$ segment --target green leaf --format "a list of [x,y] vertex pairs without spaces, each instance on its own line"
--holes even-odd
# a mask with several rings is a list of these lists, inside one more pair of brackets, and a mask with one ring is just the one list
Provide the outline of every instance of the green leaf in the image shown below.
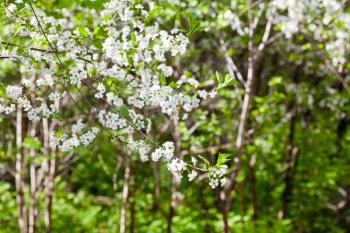
[[5,95],[5,85],[2,83],[0,83],[0,97],[4,97]]
[[136,42],[136,36],[134,32],[131,33],[131,38],[133,42]]
[[166,78],[162,73],[160,76],[160,82],[162,85],[166,85]]
[[24,148],[31,149],[36,149],[36,150],[40,149],[42,145],[41,144],[41,143],[38,138],[34,137],[25,137],[23,144]]
[[302,50],[306,51],[310,51],[312,48],[311,43],[308,43],[304,44],[302,47],[301,46]]
[[224,81],[222,76],[221,75],[217,70],[215,73],[215,75],[217,79],[219,84],[220,84]]
[[229,86],[236,85],[238,84],[238,81],[233,78],[235,77],[232,77],[228,74],[227,73],[223,79],[220,73],[216,72],[216,75],[219,82],[219,84],[217,88],[218,90]]
[[201,24],[201,21],[197,20],[196,19],[194,15],[190,13],[187,13],[183,14],[186,19],[188,26],[188,35],[192,34],[194,32],[203,30],[207,27],[206,26]]
[[50,115],[50,119],[62,119],[61,114],[58,112],[54,112]]
[[270,86],[274,86],[279,85],[283,83],[283,78],[280,76],[277,76],[273,77],[269,80],[268,85]]
[[103,28],[101,27],[96,27],[94,31],[93,30],[93,34],[94,38],[99,39],[103,39],[107,38],[108,35],[107,34]]
[[102,9],[103,9],[103,4],[107,1],[103,0],[102,1],[100,0],[98,1],[81,1],[81,6],[84,7],[92,9],[97,9],[95,10]]
[[231,155],[232,156],[231,154],[223,153],[219,153],[219,155],[215,166],[219,166],[223,165],[230,160]]
[[118,108],[117,111],[123,118],[128,118],[129,116],[129,111],[127,107],[128,106],[122,106]]
[[177,88],[178,86],[178,84],[176,82],[172,81],[169,83],[169,86],[173,88]]
[[81,36],[85,38],[86,37],[88,37],[89,33],[88,35],[88,30],[84,27],[79,25],[77,28]]
[[55,136],[58,138],[62,136],[64,131],[63,127],[59,127],[55,132]]
[[226,86],[230,86],[239,84],[240,83],[228,74],[225,75],[225,79],[224,84],[225,82]]
[[161,7],[157,7],[153,8],[153,9],[149,11],[149,14],[146,20],[147,24],[148,23],[153,19],[161,12],[163,8]]

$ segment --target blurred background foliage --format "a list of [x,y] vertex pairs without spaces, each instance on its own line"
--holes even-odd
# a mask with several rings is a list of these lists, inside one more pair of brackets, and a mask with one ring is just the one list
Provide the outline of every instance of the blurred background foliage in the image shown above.
[[[263,56],[256,65],[256,81],[254,87],[254,98],[248,120],[249,132],[243,156],[243,167],[239,174],[237,187],[232,194],[232,206],[229,212],[229,221],[232,232],[284,233],[289,232],[329,232],[340,233],[350,232],[350,131],[348,126],[350,122],[350,110],[349,93],[332,72],[319,71],[326,59],[319,55],[319,50],[311,47],[324,48],[324,42],[310,42],[306,34],[297,34],[289,39],[280,37],[265,49]],[[124,182],[125,159],[126,153],[123,144],[111,142],[107,135],[101,134],[90,147],[75,150],[72,156],[64,155],[55,179],[52,233],[110,233],[119,231],[122,193]],[[241,70],[245,70],[248,56],[247,36],[242,36],[225,24],[222,15],[235,2],[237,11],[242,12],[241,21],[247,21],[245,1],[178,0],[170,1],[139,1],[143,4],[154,4],[148,20],[159,22],[161,27],[167,30],[178,27],[186,32],[191,42],[186,56],[175,58],[171,64],[177,73],[189,72],[205,86],[217,80],[217,74],[224,76],[228,73],[227,64],[220,40],[226,43],[227,53]],[[236,137],[244,90],[239,83],[219,89],[217,98],[206,102],[180,124],[183,156],[190,156],[191,152],[200,154],[214,164],[219,152],[236,153],[233,145]],[[165,166],[151,162],[142,163],[136,155],[131,155],[130,193],[127,204],[127,232],[167,233],[168,215],[172,192],[171,177]],[[221,232],[221,219],[218,189],[213,191],[201,177],[190,183],[185,179],[180,183],[178,204],[173,221],[173,232],[189,233],[196,232]],[[8,144],[14,140],[13,124],[0,116],[0,233],[19,232],[17,227],[14,179],[10,171],[14,166],[14,156]],[[34,3],[43,10],[63,8],[71,9],[80,5],[97,11],[103,9],[104,0],[89,1],[81,0],[42,0]],[[172,138],[171,127],[160,132],[167,120],[160,116],[155,122],[153,137]],[[5,82],[6,78],[16,76],[16,72],[8,68],[8,63],[0,62],[0,82]],[[83,26],[92,24],[94,20],[76,12],[76,21]],[[258,44],[263,34],[264,24],[257,26],[254,38]],[[44,203],[39,202],[39,229],[44,229],[42,211]],[[349,59],[342,70],[343,77],[349,78]],[[288,201],[283,199],[286,191],[286,177],[290,178]],[[289,150],[296,150],[290,164],[286,158]],[[0,33],[6,23],[5,16],[0,15]],[[284,202],[289,203],[286,212],[281,216]],[[274,30],[278,32],[278,24]]]

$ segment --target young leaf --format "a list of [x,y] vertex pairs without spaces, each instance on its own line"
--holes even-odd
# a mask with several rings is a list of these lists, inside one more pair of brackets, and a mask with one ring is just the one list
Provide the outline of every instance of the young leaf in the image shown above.
[[166,77],[165,76],[161,74],[160,77],[160,82],[162,85],[166,85]]
[[230,160],[231,155],[232,156],[231,154],[223,153],[219,153],[218,160],[217,158],[216,166],[220,166],[223,165]]
[[210,163],[207,159],[200,155],[197,155],[200,159],[208,165],[210,165]]
[[82,26],[78,26],[77,28],[79,32],[82,37],[88,37],[88,32],[86,28]]
[[215,73],[215,74],[219,84],[221,84],[223,81],[223,79],[221,75],[217,70]]
[[35,149],[37,150],[41,148],[41,143],[38,138],[32,137],[26,137],[24,140],[23,145],[25,148],[30,149]]
[[2,83],[0,83],[0,97],[4,97],[5,95],[5,85]]
[[[226,87],[238,84],[238,81],[235,80],[233,76],[232,78],[229,74],[226,74],[224,79],[221,83],[220,81],[219,84],[217,88],[218,90],[223,88]],[[222,76],[220,75],[221,80],[222,80]]]

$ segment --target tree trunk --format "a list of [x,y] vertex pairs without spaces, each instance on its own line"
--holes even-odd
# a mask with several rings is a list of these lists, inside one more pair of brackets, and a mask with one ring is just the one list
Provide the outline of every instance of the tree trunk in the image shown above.
[[291,200],[293,187],[294,174],[293,169],[296,162],[298,150],[295,146],[294,143],[295,134],[296,122],[296,115],[294,107],[293,106],[291,110],[292,112],[292,116],[290,122],[290,127],[289,132],[287,149],[286,164],[284,183],[285,186],[282,195],[282,208],[280,218],[285,218],[288,213],[288,206]]
[[122,200],[120,218],[120,233],[125,233],[126,231],[126,211],[129,194],[129,187],[131,168],[131,152],[132,151],[128,152],[126,157],[125,160],[124,180],[124,182],[122,194]]
[[[30,196],[29,217],[29,222],[28,233],[34,233],[36,230],[36,221],[38,213],[37,206],[37,191],[36,186],[37,188],[36,181],[36,170],[35,166],[34,161],[31,161],[30,168]],[[36,125],[37,124],[33,123],[30,131],[30,135],[32,138],[35,137],[36,133]],[[32,160],[34,159],[35,155],[35,150],[31,148],[29,154]]]
[[249,179],[250,183],[250,187],[252,199],[253,210],[253,214],[252,218],[253,222],[253,226],[255,227],[257,218],[257,198],[256,189],[255,174],[254,167],[256,160],[256,155],[253,155],[250,160],[248,167]]
[[234,189],[236,185],[236,179],[239,171],[240,171],[242,164],[242,158],[241,158],[244,142],[246,135],[246,127],[248,119],[249,107],[251,101],[253,97],[253,61],[251,56],[248,61],[248,68],[246,88],[244,97],[243,102],[238,129],[238,133],[236,141],[236,151],[235,166],[231,174],[229,179],[228,184],[224,189],[220,195],[224,208],[222,208],[223,222],[222,220],[223,229],[222,227],[224,233],[231,233],[228,225],[228,211],[231,206],[231,201],[230,194]]
[[[167,233],[172,233],[172,223],[173,219],[176,214],[176,210],[178,199],[178,193],[179,189],[180,181],[179,179],[173,176],[172,177],[172,188],[171,193],[172,191],[170,202],[170,206],[167,221]],[[173,120],[173,125],[174,129],[173,133],[173,137],[175,144],[175,150],[176,156],[182,159],[183,157],[181,154],[181,136],[178,121],[175,117],[171,120]]]
[[55,175],[56,169],[56,154],[54,146],[50,147],[49,135],[51,128],[49,131],[48,123],[48,119],[44,118],[43,121],[44,146],[45,150],[49,157],[48,161],[46,162],[44,170],[45,170],[45,176],[44,183],[46,192],[45,193],[45,208],[44,215],[45,227],[45,231],[46,233],[50,233],[51,232],[52,224],[52,206],[54,182]]
[[24,197],[24,166],[25,166],[23,150],[22,145],[22,110],[21,106],[17,106],[16,123],[16,145],[17,149],[16,158],[16,171],[15,175],[16,191],[16,198],[18,213],[18,222],[20,233],[27,233],[27,226],[26,209]]

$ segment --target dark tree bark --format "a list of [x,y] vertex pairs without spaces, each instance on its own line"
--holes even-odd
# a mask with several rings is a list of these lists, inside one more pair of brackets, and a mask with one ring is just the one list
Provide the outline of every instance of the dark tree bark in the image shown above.
[[252,220],[253,218],[253,223],[254,227],[256,225],[257,215],[257,200],[256,187],[255,176],[255,172],[254,167],[256,159],[256,155],[253,155],[250,160],[249,162],[248,169],[250,186],[251,196],[252,200],[253,212]]
[[290,121],[290,125],[289,132],[287,148],[286,165],[285,175],[284,180],[284,184],[285,186],[282,195],[282,205],[281,216],[279,217],[284,218],[287,214],[288,210],[288,206],[290,202],[292,197],[292,193],[294,176],[293,167],[296,162],[298,150],[294,145],[295,132],[296,122],[296,114],[294,110],[292,110],[292,116]]

